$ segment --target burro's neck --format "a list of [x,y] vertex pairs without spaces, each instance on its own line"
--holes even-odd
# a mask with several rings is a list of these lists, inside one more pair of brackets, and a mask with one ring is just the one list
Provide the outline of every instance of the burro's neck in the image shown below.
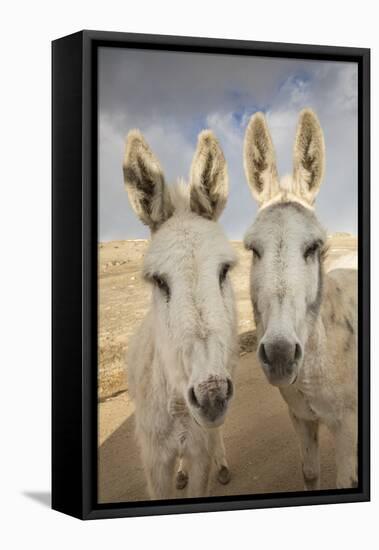
[[326,335],[325,328],[321,314],[318,314],[311,325],[309,334],[307,342],[305,348],[305,354],[311,354],[316,353],[323,348],[326,344]]
[[159,388],[160,395],[166,399],[173,393],[178,382],[177,378],[180,371],[180,355],[177,350],[177,345],[171,341],[167,332],[162,325],[162,321],[155,316],[152,308],[145,317],[149,328],[151,351],[151,364],[147,366],[149,372],[148,376],[155,388]]
[[303,362],[299,378],[299,385],[307,386],[309,384],[320,378],[321,379],[326,369],[327,371],[327,341],[325,327],[320,312],[313,322],[309,329],[309,333],[307,341],[305,345]]

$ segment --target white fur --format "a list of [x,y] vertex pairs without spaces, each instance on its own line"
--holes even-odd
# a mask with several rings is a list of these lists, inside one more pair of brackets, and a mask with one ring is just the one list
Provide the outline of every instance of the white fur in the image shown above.
[[[227,174],[225,161],[218,143],[211,132],[201,132],[192,166],[190,186],[182,184],[168,188],[161,177],[155,178],[157,161],[153,162],[154,172],[150,174],[149,167],[153,155],[146,144],[138,149],[143,158],[137,158],[129,150],[135,147],[135,132],[128,137],[126,159],[134,158],[132,168],[127,161],[123,171],[130,179],[125,181],[131,202],[140,218],[152,228],[152,238],[143,262],[143,274],[152,284],[152,296],[150,309],[131,343],[128,361],[129,390],[135,402],[136,435],[139,442],[150,496],[155,499],[173,497],[174,472],[179,469],[176,485],[182,487],[188,482],[187,496],[198,497],[207,494],[212,461],[217,464],[219,481],[228,482],[229,475],[221,429],[227,408],[214,420],[205,415],[206,407],[198,408],[197,403],[206,403],[216,397],[227,402],[228,392],[237,358],[237,326],[233,292],[228,275],[220,287],[220,270],[225,263],[231,266],[236,262],[235,253],[216,221],[226,203],[227,193]],[[150,224],[149,200],[156,201],[155,181],[159,187],[159,208],[154,210],[154,221]],[[169,294],[156,283],[157,274],[167,283]],[[144,174],[148,181],[140,181],[139,173]],[[137,175],[133,167],[144,167]],[[161,219],[155,215],[157,211],[161,213]],[[138,140],[144,139],[138,133]]]
[[[315,113],[308,109],[301,113],[294,147],[294,173],[281,187],[276,180],[266,180],[270,189],[257,188],[256,183],[259,179],[259,167],[271,165],[273,156],[271,139],[266,138],[267,163],[263,157],[258,166],[250,148],[263,134],[254,135],[254,116],[248,127],[245,145],[245,164],[248,180],[254,194],[258,196],[261,207],[256,220],[245,236],[245,245],[254,251],[251,275],[251,292],[257,328],[259,359],[270,382],[277,385],[288,406],[290,416],[299,439],[304,481],[306,489],[319,489],[320,475],[318,438],[319,424],[325,424],[335,437],[337,475],[336,486],[343,489],[357,484],[357,273],[350,269],[335,269],[327,274],[323,273],[326,236],[313,211],[313,204],[321,183],[324,170],[324,143],[321,129]],[[307,253],[313,243],[319,243],[312,254]],[[263,115],[258,114],[261,125]]]

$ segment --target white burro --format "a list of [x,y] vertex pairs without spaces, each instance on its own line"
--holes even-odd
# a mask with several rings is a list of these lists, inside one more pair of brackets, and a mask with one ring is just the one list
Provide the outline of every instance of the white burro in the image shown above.
[[238,358],[237,325],[234,296],[228,273],[236,261],[236,255],[217,221],[225,206],[228,194],[227,166],[221,148],[211,131],[201,131],[191,168],[189,185],[182,183],[167,187],[159,162],[138,130],[128,133],[123,167],[125,187],[135,214],[151,229],[151,239],[143,261],[143,276],[151,285],[152,292],[150,308],[130,344],[127,365],[129,391],[135,403],[136,436],[139,444],[150,497],[154,499],[164,499],[175,496],[175,488],[185,489],[184,496],[197,497],[207,495],[212,464],[216,464],[218,480],[226,484],[230,478],[221,429],[233,392],[233,372]]

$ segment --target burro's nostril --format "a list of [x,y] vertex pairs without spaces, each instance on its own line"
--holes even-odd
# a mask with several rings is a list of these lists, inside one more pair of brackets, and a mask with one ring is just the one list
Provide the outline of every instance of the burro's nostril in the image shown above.
[[269,360],[267,356],[264,343],[262,343],[259,345],[259,349],[258,351],[259,357],[263,363],[268,364],[269,364]]
[[233,396],[234,390],[233,383],[231,379],[229,377],[227,380],[227,390],[226,399],[229,400]]
[[296,343],[295,348],[295,354],[294,359],[295,361],[299,361],[300,360],[302,356],[302,352],[301,347],[299,343]]
[[200,404],[196,396],[193,385],[189,390],[188,393],[189,401],[194,407],[199,408],[200,408]]

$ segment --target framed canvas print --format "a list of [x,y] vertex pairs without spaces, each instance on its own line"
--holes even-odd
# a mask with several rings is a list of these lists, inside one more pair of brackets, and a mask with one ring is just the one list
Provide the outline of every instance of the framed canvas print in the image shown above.
[[369,229],[370,54],[366,49],[84,31],[53,41],[53,307],[52,508],[83,519],[365,501],[370,496]]

